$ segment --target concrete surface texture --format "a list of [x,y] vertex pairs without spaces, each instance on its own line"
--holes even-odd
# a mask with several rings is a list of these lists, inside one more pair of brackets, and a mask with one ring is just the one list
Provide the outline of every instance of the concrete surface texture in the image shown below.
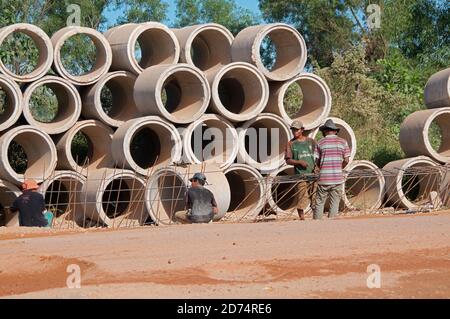
[[450,68],[448,68],[436,73],[431,76],[428,81],[425,87],[424,95],[425,103],[428,108],[437,108],[450,107]]

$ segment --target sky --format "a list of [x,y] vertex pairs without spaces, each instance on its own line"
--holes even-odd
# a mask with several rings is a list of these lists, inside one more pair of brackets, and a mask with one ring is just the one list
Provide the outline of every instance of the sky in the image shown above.
[[[245,9],[249,9],[252,12],[259,15],[258,0],[235,0],[236,4],[241,7]],[[166,0],[166,2],[170,5],[168,13],[168,20],[172,23],[175,19],[175,8],[176,6],[175,1]],[[107,25],[112,25],[116,19],[120,16],[121,12],[116,12],[109,10],[106,11],[106,16],[108,19]]]

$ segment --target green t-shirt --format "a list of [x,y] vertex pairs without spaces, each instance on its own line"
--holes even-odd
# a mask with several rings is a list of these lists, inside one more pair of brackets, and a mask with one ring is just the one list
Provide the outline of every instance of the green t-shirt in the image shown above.
[[314,148],[312,139],[308,139],[304,141],[295,140],[291,141],[290,146],[292,154],[292,160],[303,160],[308,163],[308,167],[304,168],[298,165],[295,166],[295,173],[297,174],[312,173],[314,169],[315,164],[314,157]]

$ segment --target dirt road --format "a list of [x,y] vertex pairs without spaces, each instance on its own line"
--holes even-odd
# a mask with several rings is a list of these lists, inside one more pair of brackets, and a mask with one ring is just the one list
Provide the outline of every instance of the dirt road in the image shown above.
[[[450,212],[420,216],[404,216],[313,221],[268,222],[255,224],[222,224],[186,225],[115,231],[53,231],[0,229],[0,297],[59,298],[326,298],[366,297],[450,298]],[[77,265],[81,271],[81,289],[67,289],[68,265]],[[379,265],[381,288],[368,289],[367,282],[369,265]]]

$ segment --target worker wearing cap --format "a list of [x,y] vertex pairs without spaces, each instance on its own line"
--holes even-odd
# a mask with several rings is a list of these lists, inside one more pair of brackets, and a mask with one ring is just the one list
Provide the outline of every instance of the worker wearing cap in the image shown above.
[[212,192],[204,187],[206,180],[206,176],[202,173],[195,173],[190,180],[191,186],[188,190],[186,198],[186,211],[181,211],[176,213],[175,216],[176,221],[183,223],[210,223],[213,219],[214,215],[218,213],[217,203]]
[[315,202],[315,193],[316,183],[312,180],[307,179],[305,174],[313,174],[315,169],[314,151],[316,146],[315,140],[306,136],[303,123],[298,120],[294,120],[291,125],[291,130],[294,136],[288,143],[285,150],[285,158],[287,165],[294,165],[295,174],[300,175],[305,175],[298,183],[297,189],[298,195],[297,209],[300,220],[304,220],[304,213],[308,206],[309,205],[313,206]]
[[33,180],[26,180],[22,185],[22,194],[17,198],[15,200],[9,210],[13,213],[19,211],[19,225],[29,227],[46,227],[48,224],[48,220],[44,217],[43,213],[45,210],[45,201],[43,195],[37,192],[38,184]]
[[323,126],[319,128],[324,137],[317,144],[315,151],[315,157],[317,161],[317,165],[320,169],[316,199],[316,203],[313,218],[322,220],[325,203],[328,197],[330,197],[329,219],[338,216],[339,204],[343,194],[343,185],[344,181],[343,168],[349,163],[350,151],[347,141],[337,136],[340,130],[335,124],[332,119],[328,119]]

